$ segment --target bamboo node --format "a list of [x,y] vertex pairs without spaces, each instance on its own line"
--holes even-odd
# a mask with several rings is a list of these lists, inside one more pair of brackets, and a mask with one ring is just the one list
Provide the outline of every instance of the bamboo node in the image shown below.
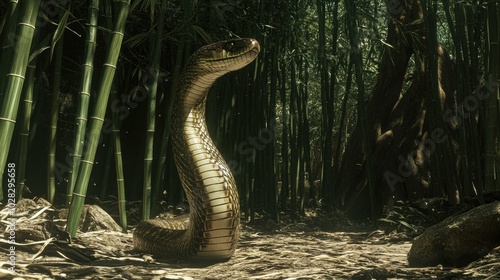
[[7,76],[11,76],[16,77],[23,79],[24,79],[26,78],[22,75],[14,73],[8,73]]
[[116,68],[116,65],[111,64],[107,63],[104,63],[103,66],[107,66],[113,68],[117,69]]
[[112,35],[113,34],[119,35],[123,37],[124,35],[124,33],[119,31],[112,31]]
[[35,25],[29,23],[23,22],[22,22],[17,25],[23,25],[29,27],[33,29],[35,29]]
[[79,193],[73,192],[73,196],[85,198],[87,196],[85,194],[81,194]]
[[7,118],[1,118],[0,116],[0,121],[5,121],[10,122],[15,124],[17,122],[15,120]]
[[91,120],[92,119],[99,121],[104,122],[104,120],[105,119],[101,118],[95,116],[91,116]]

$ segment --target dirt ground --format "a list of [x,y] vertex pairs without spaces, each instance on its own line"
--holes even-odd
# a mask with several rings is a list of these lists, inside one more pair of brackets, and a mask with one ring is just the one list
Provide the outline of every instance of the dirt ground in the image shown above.
[[81,233],[70,243],[49,239],[38,244],[18,245],[16,251],[16,274],[9,273],[7,264],[8,242],[5,238],[0,241],[0,279],[195,279],[500,279],[500,249],[478,261],[464,268],[431,267],[425,268],[408,268],[406,256],[411,246],[411,238],[401,231],[374,229],[360,224],[354,225],[343,219],[329,219],[325,224],[325,218],[309,213],[306,217],[293,223],[282,222],[278,224],[266,219],[262,219],[249,223],[243,223],[241,240],[233,258],[223,263],[208,265],[197,265],[185,261],[156,259],[133,250],[131,231],[124,233],[104,230]]

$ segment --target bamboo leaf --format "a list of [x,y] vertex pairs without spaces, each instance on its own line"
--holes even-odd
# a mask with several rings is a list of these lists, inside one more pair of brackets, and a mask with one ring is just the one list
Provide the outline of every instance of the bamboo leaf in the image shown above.
[[29,62],[31,62],[35,60],[37,56],[44,52],[46,50],[51,48],[47,46],[44,47],[40,48],[32,53],[29,58]]
[[387,43],[383,40],[381,40],[383,39],[379,40],[382,44],[392,49],[395,49],[394,46],[390,45],[392,44]]
[[407,222],[402,220],[397,221],[402,225],[413,231],[416,231],[416,228],[411,225]]
[[52,40],[51,47],[51,54],[50,59],[52,60],[55,49],[55,47],[57,43],[64,33],[64,31],[67,25],[67,21],[70,14],[69,10],[66,10],[64,14],[63,14],[55,32],[54,33]]
[[383,218],[379,218],[381,219],[377,219],[380,221],[394,224],[397,224],[397,222],[389,219]]
[[196,25],[192,25],[191,28],[202,37],[205,42],[208,43],[212,42],[212,38],[210,34],[209,34],[204,30],[200,27]]

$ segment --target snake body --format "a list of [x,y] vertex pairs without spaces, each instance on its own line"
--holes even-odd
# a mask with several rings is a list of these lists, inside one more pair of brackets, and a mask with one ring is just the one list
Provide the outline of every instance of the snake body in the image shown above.
[[185,258],[214,262],[228,260],[234,253],[239,237],[240,215],[238,193],[234,179],[226,163],[210,138],[205,121],[205,109],[206,97],[211,86],[216,79],[229,72],[240,69],[254,60],[260,51],[259,43],[253,39],[233,39],[204,46],[193,54],[183,71],[173,105],[171,132],[174,158],[190,208],[189,219],[176,218],[167,220],[158,218],[142,221],[134,231],[133,240],[135,249],[162,257]]

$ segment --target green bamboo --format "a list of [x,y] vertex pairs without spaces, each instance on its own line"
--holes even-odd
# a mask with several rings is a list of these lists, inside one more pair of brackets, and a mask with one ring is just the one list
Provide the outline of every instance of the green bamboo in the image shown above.
[[[15,37],[11,35],[16,33],[15,32],[18,19],[19,9],[18,0],[11,0],[8,10],[2,21],[0,32],[2,36],[2,42],[0,56],[0,60],[2,63],[2,67],[0,67],[0,100],[2,100],[4,93],[3,88],[1,88],[5,83],[7,76],[7,72],[10,68],[3,66],[11,64],[12,57],[12,53],[14,49],[14,41]],[[0,192],[0,201],[1,199],[2,192]]]
[[3,99],[0,105],[0,147],[3,147],[0,150],[0,182],[2,180],[13,134],[18,108],[23,86],[25,75],[29,60],[29,56],[40,2],[40,0],[35,0],[31,1],[22,1],[20,9],[20,20],[13,39],[13,44],[16,50],[13,52],[12,63],[9,65],[4,90],[10,94],[3,95]]
[[443,5],[443,9],[445,13],[449,28],[451,32],[450,33],[451,36],[453,41],[456,42],[457,42],[456,35],[455,23],[453,19],[451,14],[451,10],[449,2],[449,0],[442,0]]
[[[466,111],[464,100],[469,92],[471,91],[471,86],[469,81],[470,77],[470,70],[468,50],[468,46],[466,43],[466,32],[465,27],[466,21],[463,4],[455,3],[455,20],[456,24],[455,37],[455,46],[457,66],[457,100],[459,108],[458,109],[465,113]],[[472,191],[472,183],[470,179],[469,160],[468,155],[467,130],[469,122],[469,118],[468,120],[463,120],[463,124],[459,128],[459,140],[462,181],[462,188],[461,192],[463,195],[468,197]]]
[[84,58],[82,66],[81,85],[80,93],[78,103],[78,116],[76,122],[75,134],[73,140],[71,159],[71,168],[70,175],[68,179],[67,196],[66,203],[69,208],[78,172],[84,144],[86,130],[88,109],[90,100],[90,95],[94,65],[94,57],[96,45],[97,29],[97,25],[99,13],[99,0],[91,0],[88,9],[88,20],[86,32],[86,41],[84,54]]
[[[112,3],[109,1],[99,1],[102,11],[100,15],[98,16],[102,17],[102,26],[98,27],[103,27],[105,31],[104,35],[104,42],[106,47],[109,48],[110,46],[111,39],[112,35],[113,23],[113,18],[112,14],[113,8]],[[136,2],[140,2],[142,1],[138,1]]]
[[499,47],[499,41],[500,37],[499,33],[498,4],[496,1],[490,1],[487,7],[487,42],[488,50],[487,73],[487,87],[489,98],[485,101],[487,106],[486,125],[484,148],[485,152],[484,175],[485,191],[492,191],[496,190],[496,184],[495,180],[499,180],[495,176],[495,166],[497,158],[496,155],[497,146],[499,107],[498,108],[499,88],[498,82],[499,74],[499,69],[498,65],[500,48]]
[[373,147],[372,149],[374,135],[369,131],[368,122],[365,110],[365,92],[362,68],[363,70],[363,62],[362,53],[359,49],[358,34],[358,28],[356,20],[356,9],[354,1],[345,0],[344,4],[346,8],[346,14],[349,33],[349,38],[350,44],[353,49],[351,50],[354,61],[356,83],[358,88],[357,104],[358,124],[360,125],[363,141],[366,170],[367,186],[369,188],[369,192],[371,205],[371,214],[374,219],[380,214],[376,212],[377,204],[375,193],[374,178],[372,155]]
[[[341,162],[342,147],[342,143],[343,135],[344,131],[347,132],[347,125],[346,121],[348,112],[347,105],[349,97],[349,93],[351,92],[352,80],[354,62],[351,58],[348,63],[347,70],[347,75],[346,80],[345,91],[344,96],[342,102],[340,115],[338,135],[337,141],[337,145],[335,150],[334,173],[335,178],[339,178],[342,174],[339,174]],[[333,187],[334,191],[339,191],[340,186],[339,181],[341,180],[336,180]],[[340,204],[341,202],[339,199],[334,201]]]
[[[321,171],[322,193],[323,197],[326,198],[326,203],[330,203],[332,201],[331,197],[333,196],[332,191],[333,180],[331,167],[332,165],[332,148],[331,137],[332,125],[329,121],[329,115],[334,113],[330,109],[330,104],[332,104],[333,100],[329,98],[328,63],[326,59],[326,11],[326,4],[324,0],[317,0],[318,26],[318,53],[317,57],[320,75],[320,90],[322,113],[321,122],[322,120],[321,131],[322,163]],[[333,28],[339,28],[336,24]]]
[[35,80],[36,64],[33,60],[28,66],[28,69],[26,75],[26,80],[24,85],[23,94],[24,98],[23,102],[23,106],[22,121],[20,125],[19,140],[20,138],[18,161],[17,159],[18,164],[16,172],[17,178],[16,198],[19,200],[23,198],[23,195],[25,187],[25,179],[26,167],[28,151],[28,143],[30,131],[30,124],[32,112],[33,98],[34,84]]
[[[112,11],[112,3],[109,1],[105,1],[101,3],[100,1],[102,13],[103,22],[102,26],[108,31],[104,33],[104,40],[106,48],[110,48],[110,45],[112,37],[113,22]],[[101,181],[100,192],[100,196],[103,200],[106,195],[108,190],[108,186],[110,182],[111,166],[113,159],[113,150],[109,145],[106,153],[105,166]],[[116,96],[117,94],[116,84],[115,78],[113,81],[110,92],[110,96]],[[113,106],[111,109],[113,114],[114,114],[120,111]],[[113,139],[109,137],[109,144],[113,143]],[[107,139],[106,134],[103,139],[105,138]],[[103,140],[106,142],[108,140]],[[117,100],[116,98],[113,100]]]
[[[155,129],[156,107],[156,99],[159,71],[159,67],[161,55],[164,24],[164,19],[166,16],[167,0],[162,0],[160,12],[155,23],[157,28],[155,36],[153,52],[150,64],[150,78],[147,87],[149,91],[149,104],[146,129],[146,138],[145,145],[144,166],[143,199],[142,217],[144,220],[150,218],[150,214],[151,206],[150,208],[151,199],[153,156],[154,149],[153,148]],[[159,185],[156,185],[155,188],[159,188]]]
[[80,217],[85,199],[88,185],[97,148],[101,130],[103,124],[110,91],[116,68],[116,66],[122,43],[126,20],[129,12],[130,0],[117,1],[116,11],[117,11],[116,19],[112,33],[110,44],[105,61],[103,65],[103,70],[100,87],[98,92],[95,109],[90,121],[89,138],[83,158],[81,161],[77,179],[68,218],[67,230],[71,236],[75,236],[80,222]]
[[[102,146],[106,147],[106,154],[104,162],[104,166],[101,178],[101,182],[99,188],[100,193],[99,194],[99,198],[104,201],[108,192],[110,183],[111,171],[113,160],[113,149],[112,147],[113,139],[107,135],[103,139],[104,145]],[[116,97],[116,91],[113,84],[110,96]],[[119,111],[117,110],[113,110],[113,115]]]
[[272,52],[270,56],[271,64],[270,98],[268,119],[269,129],[271,129],[274,137],[269,148],[267,157],[272,158],[273,162],[272,170],[272,184],[269,188],[270,203],[271,207],[270,212],[274,221],[278,222],[280,212],[278,208],[279,198],[278,180],[279,172],[279,166],[277,152],[277,132],[276,128],[277,118],[277,112],[278,78],[278,73],[279,61],[277,58],[279,51],[279,44],[277,41],[272,48]]
[[[168,99],[165,103],[167,104],[165,107],[164,113],[166,117],[165,123],[163,127],[161,144],[160,151],[155,174],[154,186],[158,186],[157,189],[158,190],[164,175],[165,171],[167,148],[170,135],[170,131],[171,115],[173,103],[173,97],[175,93],[176,88],[178,84],[182,65],[184,60],[185,44],[186,36],[182,36],[180,40],[179,45],[176,52],[175,61],[175,65],[173,71],[173,76],[172,85],[170,88],[170,95]],[[156,205],[155,200],[158,198],[159,194],[157,192],[153,198],[153,205]]]
[[[253,147],[248,147],[245,154],[238,150],[238,143],[245,141],[250,133],[250,129],[252,121],[248,120],[245,125],[237,128],[234,132],[233,151],[234,159],[237,164],[237,170],[238,174],[234,174],[240,197],[241,205],[241,210],[247,220],[252,218],[253,213],[251,211],[251,194],[249,174],[250,174],[250,162],[254,161],[254,151]],[[235,110],[241,114],[245,114],[247,109],[248,100],[246,95],[233,95],[230,102],[236,106]],[[236,87],[234,79],[225,84],[225,89],[230,87],[232,88]],[[239,114],[231,116],[235,118],[231,121],[240,123],[244,120],[239,120]],[[234,126],[229,125],[230,129],[235,129]],[[216,82],[215,86],[218,86]]]
[[[336,149],[332,151],[333,160],[332,165],[334,166],[330,168],[333,177],[330,188],[332,189],[331,194],[336,193],[340,180],[334,180],[339,177],[338,171],[340,166],[341,151],[342,137],[342,132],[345,126],[347,100],[350,91],[346,85],[346,88],[340,116],[338,134],[338,140]],[[330,68],[330,83],[329,90],[330,98],[327,99],[328,101],[327,111],[333,112],[335,104],[334,99],[336,88],[336,82],[338,74],[337,67],[340,63],[333,62]],[[339,0],[335,0],[335,4],[333,8],[332,17],[333,17],[332,24],[333,24],[332,41],[337,42],[339,35],[339,11],[338,13]],[[333,113],[328,118],[329,127],[324,126],[329,132],[333,131]],[[333,44],[331,54],[337,57],[337,44]],[[335,202],[335,198],[330,196],[328,200],[331,205]],[[347,75],[348,77],[346,84],[350,85],[352,76]],[[348,64],[346,72],[352,73],[352,68]],[[329,185],[322,182],[322,190],[329,187]],[[322,167],[328,171],[328,166]],[[326,145],[324,149],[328,148]]]
[[[126,204],[125,187],[125,183],[123,167],[122,154],[120,134],[120,129],[121,125],[120,114],[118,110],[113,111],[112,138],[115,162],[116,182],[118,190],[118,204],[120,220],[120,224],[122,228],[122,232],[127,233],[127,219]],[[113,85],[113,94],[114,98],[118,98],[118,94],[115,88],[115,85]],[[110,150],[113,148],[109,147],[107,148]]]
[[67,20],[69,15],[69,11],[66,11],[61,17],[60,21],[52,39],[52,50],[51,57],[55,53],[54,69],[53,74],[51,94],[52,95],[50,119],[49,147],[47,169],[47,200],[51,203],[53,203],[56,190],[56,180],[55,176],[56,170],[56,153],[57,129],[59,110],[59,101],[61,78],[63,47],[63,35],[67,24]]
[[[187,43],[188,38],[188,34],[182,34],[177,49],[175,59],[175,63],[172,75],[172,83],[169,91],[169,95],[166,99],[166,104],[164,112],[166,119],[163,128],[161,145],[159,155],[160,155],[155,170],[155,177],[153,185],[154,185],[157,192],[153,197],[153,205],[156,205],[155,201],[158,200],[160,187],[165,173],[166,159],[167,147],[170,135],[171,117],[174,96],[178,86],[181,69],[184,63],[188,58],[190,54],[190,44]],[[185,24],[193,17],[196,5],[196,1],[183,1],[184,14],[183,16]]]
[[[482,173],[483,173],[483,163],[478,123],[476,118],[469,118],[468,120],[470,124],[470,132],[472,143],[469,154],[472,158],[474,170],[470,171],[474,174],[478,174],[479,175],[472,178],[475,179],[473,187],[477,193],[478,199],[480,203],[484,203],[483,193],[484,191],[484,185]],[[475,73],[479,73],[479,57],[478,53],[479,47],[482,43],[481,40],[481,36],[477,36],[475,35],[481,32],[478,29],[480,25],[476,20],[476,9],[469,5],[466,5],[468,24],[468,35],[471,64],[471,70]],[[476,89],[477,83],[473,73],[469,79]],[[483,115],[484,110],[482,105],[478,110],[479,116]],[[473,93],[475,89],[471,88],[471,93]],[[473,15],[472,16],[473,10],[475,10]]]
[[302,55],[298,58],[298,72],[299,80],[303,82],[299,84],[299,89],[297,99],[298,130],[297,137],[298,161],[298,212],[301,216],[305,214],[305,168],[306,164],[305,159],[305,153],[306,147],[309,143],[305,143],[305,135],[310,133],[305,128],[305,124],[307,117],[305,113],[307,107],[307,103],[304,103],[307,87],[306,69],[304,69],[304,59]]
[[[340,164],[333,161],[333,147],[332,138],[334,115],[334,101],[336,73],[336,65],[331,65],[330,83],[328,83],[327,62],[321,62],[321,71],[326,73],[321,74],[321,87],[322,125],[321,137],[322,157],[321,182],[322,197],[326,199],[326,205],[332,206],[334,200],[335,180],[334,163],[336,163],[337,168]],[[332,39],[334,43],[338,40],[339,28],[338,12],[339,0],[336,0],[334,4],[332,18],[333,16],[333,26]],[[333,44],[331,52],[332,56],[337,54],[337,44]],[[325,54],[320,54],[318,58],[320,60],[326,60]],[[321,7],[322,10],[326,8]]]
[[282,140],[281,155],[282,159],[281,170],[281,182],[282,182],[280,199],[282,210],[286,209],[288,194],[289,196],[289,159],[288,155],[289,151],[289,124],[287,120],[287,109],[286,86],[286,72],[287,66],[285,62],[281,60],[281,64],[280,95],[281,106],[282,132]]
[[62,47],[62,41],[57,44],[55,57],[56,58],[54,74],[52,84],[52,89],[51,93],[52,97],[50,119],[49,147],[47,163],[47,199],[50,203],[54,203],[54,197],[56,189],[56,180],[55,176],[56,168],[56,151],[57,131],[57,127],[59,108],[59,94],[61,77]]
[[305,59],[304,66],[305,71],[304,76],[304,86],[305,86],[302,98],[301,99],[303,110],[302,109],[303,128],[302,141],[304,144],[304,154],[305,174],[307,174],[306,178],[309,186],[310,186],[309,193],[309,198],[312,202],[312,207],[317,207],[317,191],[314,185],[314,181],[312,171],[311,143],[310,134],[311,136],[310,129],[309,100],[310,95],[309,88],[309,70],[310,68],[308,59]]
[[[496,46],[493,46],[494,48],[496,58],[498,59],[500,54],[499,42],[500,38],[500,6],[497,2],[496,6],[496,10],[497,20],[496,19],[497,27],[496,26],[497,33],[496,37],[497,41]],[[494,93],[496,90],[497,107],[500,111],[500,95],[499,70],[497,65],[496,75],[492,77],[495,78],[496,76],[496,82],[491,85],[495,87],[493,91]],[[500,174],[500,145],[497,145],[497,173],[495,174]],[[496,190],[500,190],[500,180],[497,176],[496,185]],[[500,112],[497,112],[497,123],[500,123]],[[500,129],[497,129],[497,139],[500,139]],[[493,58],[490,63],[494,62]]]
[[[299,175],[299,151],[297,142],[298,124],[297,104],[298,94],[298,81],[296,73],[296,62],[293,58],[289,66],[290,72],[290,106],[289,104],[290,112],[289,116],[290,132],[290,193],[291,197],[290,206],[292,221],[296,220],[297,210],[297,198]],[[291,45],[294,46],[294,38],[292,35],[292,41]]]
[[[26,79],[23,86],[23,91],[22,95],[23,99],[23,107],[22,114],[19,118],[21,120],[19,131],[19,147],[16,171],[16,199],[19,200],[23,198],[24,191],[26,186],[25,182],[26,178],[26,162],[28,155],[28,147],[30,131],[30,125],[33,107],[33,97],[35,89],[36,63],[36,57],[42,50],[37,50],[33,51],[34,48],[32,46],[31,55],[28,64],[28,68],[26,71]],[[37,43],[40,32],[34,32],[33,41]]]

